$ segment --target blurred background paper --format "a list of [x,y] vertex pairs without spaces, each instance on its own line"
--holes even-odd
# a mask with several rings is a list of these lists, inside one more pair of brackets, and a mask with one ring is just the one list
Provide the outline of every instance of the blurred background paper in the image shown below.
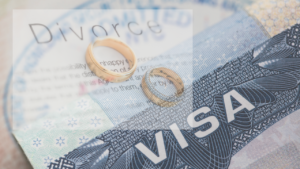
[[300,22],[300,12],[299,8],[300,4],[299,0],[285,0],[287,1],[279,0],[267,0],[265,1],[257,1],[257,2],[250,5],[245,8],[249,13],[251,15],[258,19],[258,20],[268,32],[271,36],[273,36],[294,25]]

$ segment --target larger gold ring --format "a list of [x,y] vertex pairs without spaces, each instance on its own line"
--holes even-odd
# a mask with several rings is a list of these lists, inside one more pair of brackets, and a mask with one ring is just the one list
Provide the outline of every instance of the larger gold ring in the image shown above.
[[[163,67],[158,67],[151,69],[146,72],[142,80],[142,88],[146,96],[154,103],[160,106],[165,107],[170,107],[174,106],[180,102],[183,98],[185,92],[184,91],[184,84],[180,76],[173,71],[167,68]],[[161,93],[155,89],[153,84],[151,83],[150,78],[152,76],[160,76],[165,78],[169,80],[173,83],[177,90],[175,94],[170,96],[167,96]]]
[[[133,51],[124,43],[116,39],[112,38],[107,38],[103,39],[96,39],[96,41],[88,46],[86,54],[86,61],[88,66],[92,71],[95,75],[107,81],[112,82],[120,82],[124,81],[128,79],[132,76],[136,69],[137,65],[137,60]],[[100,64],[95,58],[93,52],[93,47],[95,47],[96,46],[104,46],[109,47],[116,50],[122,54],[127,60],[129,64],[130,68],[130,70],[126,72],[120,73],[114,72],[107,69]]]

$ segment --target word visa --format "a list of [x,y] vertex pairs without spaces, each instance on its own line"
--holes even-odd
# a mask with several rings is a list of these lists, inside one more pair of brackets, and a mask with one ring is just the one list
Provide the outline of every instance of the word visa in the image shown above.
[[[231,90],[231,91],[223,95],[223,98],[226,112],[227,120],[228,124],[235,119],[234,114],[235,114],[244,109],[246,109],[249,111],[253,110],[256,107],[253,105],[246,99],[235,90]],[[195,136],[199,138],[203,138],[214,132],[219,126],[219,122],[216,116],[211,115],[199,121],[195,121],[195,117],[203,113],[206,114],[212,110],[206,106],[199,109],[192,113],[187,117],[187,121],[190,127],[195,128],[210,122],[210,128],[204,131],[196,131]],[[135,147],[147,157],[155,164],[159,163],[167,158],[166,151],[163,138],[162,131],[160,131],[155,134],[156,144],[157,144],[158,156],[154,153],[142,143],[135,144]],[[172,123],[169,127],[177,140],[181,148],[183,149],[189,146],[187,142],[176,123]],[[234,109],[232,103],[231,97],[240,103],[240,106]]]

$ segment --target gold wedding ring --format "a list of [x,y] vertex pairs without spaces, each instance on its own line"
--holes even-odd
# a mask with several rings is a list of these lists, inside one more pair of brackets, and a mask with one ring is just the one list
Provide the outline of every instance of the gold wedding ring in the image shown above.
[[[124,81],[128,79],[132,76],[136,69],[137,65],[137,60],[133,51],[124,43],[116,39],[112,38],[105,38],[103,39],[96,39],[96,41],[88,46],[86,54],[86,61],[89,67],[95,75],[107,81],[112,82],[120,82]],[[93,47],[97,47],[95,46],[102,46],[109,47],[116,50],[122,54],[127,60],[129,64],[130,68],[130,70],[126,72],[122,73],[114,72],[107,69],[102,66],[95,58],[93,52]]]
[[[142,88],[146,96],[154,103],[160,106],[165,107],[170,107],[174,106],[182,100],[184,92],[184,84],[180,76],[173,71],[167,68],[163,67],[158,67],[151,69],[146,72],[142,80]],[[161,93],[155,89],[153,84],[151,82],[149,78],[153,76],[160,76],[165,78],[169,80],[173,83],[176,88],[177,91],[176,91],[175,95],[169,96],[167,96]]]

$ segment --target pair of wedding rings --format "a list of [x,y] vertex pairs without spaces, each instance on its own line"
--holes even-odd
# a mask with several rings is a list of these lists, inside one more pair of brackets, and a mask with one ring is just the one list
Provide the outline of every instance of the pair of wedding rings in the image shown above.
[[[86,54],[86,61],[88,66],[92,71],[95,75],[107,81],[112,82],[122,82],[128,80],[132,76],[136,69],[137,65],[137,60],[133,51],[125,43],[113,38],[107,38],[103,39],[98,39],[93,43],[89,44]],[[160,106],[166,107],[170,107],[175,105],[180,101],[183,96],[184,92],[184,85],[182,80],[180,76],[173,71],[167,68],[163,67],[156,67],[147,71],[144,76],[142,80],[142,88],[146,96],[154,103]],[[95,58],[93,52],[93,48],[97,46],[103,46],[112,48],[121,53],[127,60],[130,66],[130,70],[126,72],[120,73],[111,71],[102,66]],[[167,79],[173,83],[177,90],[175,94],[171,96],[167,96],[156,90],[150,79],[153,76],[159,76],[163,77]]]

